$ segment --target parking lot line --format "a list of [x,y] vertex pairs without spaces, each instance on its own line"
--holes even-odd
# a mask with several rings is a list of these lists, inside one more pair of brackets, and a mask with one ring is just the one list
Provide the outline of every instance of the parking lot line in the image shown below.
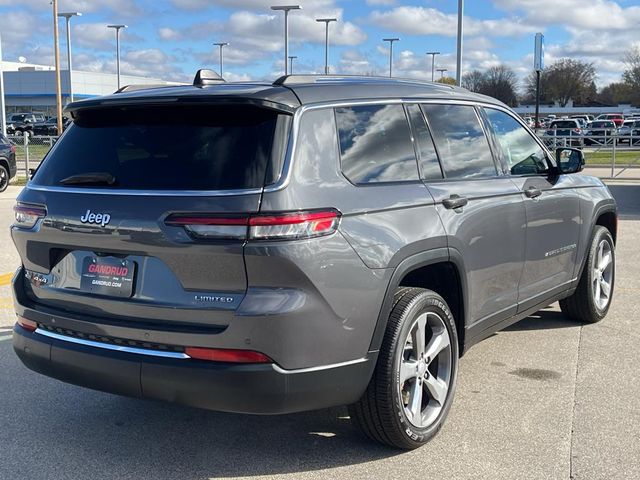
[[10,273],[1,274],[0,277],[0,286],[10,285],[9,284],[13,275],[13,272],[8,272]]

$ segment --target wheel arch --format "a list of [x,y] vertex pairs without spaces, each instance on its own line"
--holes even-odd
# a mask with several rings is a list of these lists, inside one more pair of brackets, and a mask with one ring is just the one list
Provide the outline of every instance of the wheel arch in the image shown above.
[[580,261],[580,268],[572,286],[573,287],[577,286],[578,282],[582,275],[588,258],[588,249],[593,236],[594,230],[596,226],[604,226],[611,234],[615,246],[617,239],[617,222],[618,224],[617,208],[615,203],[607,203],[596,208],[592,217],[589,230],[588,231],[588,241],[589,243],[584,250],[585,253]]
[[417,287],[433,290],[444,298],[452,312],[456,324],[460,356],[464,353],[467,304],[467,285],[462,257],[457,250],[449,248],[440,248],[419,253],[407,258],[396,267],[389,282],[378,318],[370,346],[370,351],[379,351],[387,324],[389,315],[393,305],[394,294],[397,288],[404,286]]

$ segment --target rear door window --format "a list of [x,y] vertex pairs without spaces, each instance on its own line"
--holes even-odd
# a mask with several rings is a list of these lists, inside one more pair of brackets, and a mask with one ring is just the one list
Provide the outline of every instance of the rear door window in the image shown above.
[[[40,185],[55,186],[84,186],[119,189],[146,190],[227,190],[260,188],[278,177],[284,153],[285,129],[278,127],[289,122],[289,117],[273,111],[250,106],[202,106],[100,108],[79,111],[74,119],[74,123],[52,150],[34,177],[33,182]],[[116,180],[111,185],[65,185],[64,179],[88,173],[107,173]]]
[[418,156],[421,177],[425,180],[433,180],[442,178],[442,173],[440,165],[431,134],[427,126],[423,115],[420,108],[417,104],[409,104],[407,109],[414,135],[414,139]]
[[446,178],[457,179],[471,179],[492,177],[497,175],[497,171],[489,144],[474,107],[465,105],[455,105],[423,104],[422,108],[427,118],[442,164]]
[[341,158],[341,167],[345,176],[355,184],[364,184],[388,182],[419,181],[416,159],[408,123],[402,104],[392,105],[372,105],[335,108]]

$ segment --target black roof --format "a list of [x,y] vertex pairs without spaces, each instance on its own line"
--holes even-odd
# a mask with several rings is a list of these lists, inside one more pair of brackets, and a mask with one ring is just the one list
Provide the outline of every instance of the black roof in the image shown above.
[[214,98],[216,102],[253,103],[280,110],[292,111],[301,106],[326,102],[337,102],[370,99],[411,98],[420,99],[453,99],[477,101],[502,105],[498,100],[470,92],[463,88],[442,84],[409,79],[402,79],[382,77],[308,75],[292,75],[278,78],[274,83],[260,82],[216,82],[211,84],[166,86],[124,88],[116,94],[75,102],[67,106],[67,110],[72,112],[80,109],[102,106],[130,105],[139,103],[150,104],[210,102]]

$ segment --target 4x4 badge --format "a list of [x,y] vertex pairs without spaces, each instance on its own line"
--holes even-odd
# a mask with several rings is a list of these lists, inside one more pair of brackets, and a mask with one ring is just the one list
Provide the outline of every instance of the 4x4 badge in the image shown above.
[[103,213],[99,213],[97,214],[92,212],[88,209],[84,215],[79,218],[82,223],[98,224],[104,227],[109,223],[111,218],[109,214]]

